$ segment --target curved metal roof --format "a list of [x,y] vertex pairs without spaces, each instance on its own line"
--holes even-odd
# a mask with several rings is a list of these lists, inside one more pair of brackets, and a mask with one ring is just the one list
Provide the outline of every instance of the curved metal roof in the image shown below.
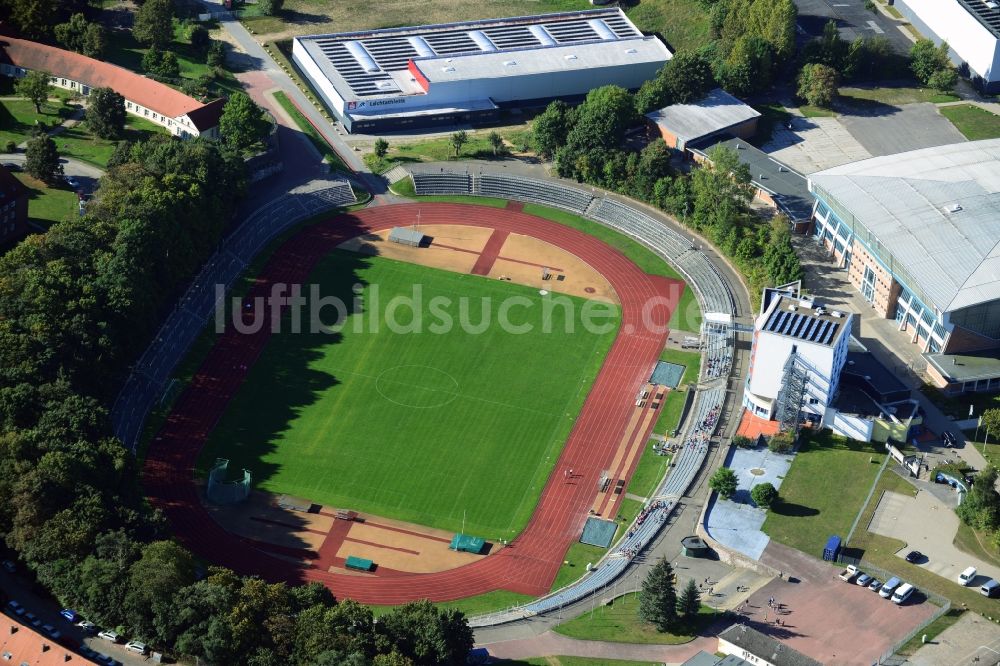
[[811,190],[818,186],[869,231],[895,258],[940,311],[952,311],[1000,299],[1000,138],[934,147],[846,164],[813,174],[809,177]]

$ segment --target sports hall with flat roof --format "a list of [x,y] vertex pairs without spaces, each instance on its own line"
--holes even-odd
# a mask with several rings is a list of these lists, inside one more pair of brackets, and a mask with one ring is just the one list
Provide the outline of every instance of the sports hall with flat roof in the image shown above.
[[349,132],[391,131],[495,119],[501,106],[537,105],[556,98],[580,98],[594,88],[612,83],[633,90],[653,76],[672,54],[656,36],[644,36],[618,7],[571,12],[357,32],[297,37],[293,41],[292,59]]

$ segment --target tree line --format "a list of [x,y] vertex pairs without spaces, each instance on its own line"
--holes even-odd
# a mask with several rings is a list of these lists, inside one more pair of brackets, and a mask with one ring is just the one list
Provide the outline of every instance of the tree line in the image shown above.
[[[763,288],[802,279],[802,268],[792,246],[789,220],[780,214],[765,224],[749,206],[754,193],[749,168],[740,162],[737,153],[722,146],[709,150],[708,159],[686,173],[673,169],[670,164],[671,151],[661,139],[654,140],[638,152],[622,148],[626,131],[638,123],[642,95],[633,96],[618,86],[606,86],[591,91],[582,105],[572,108],[560,101],[553,102],[532,123],[532,140],[537,151],[545,157],[554,158],[559,175],[602,187],[654,205],[705,236],[734,262],[746,278],[752,299],[757,299]],[[669,82],[674,80],[674,70],[694,66],[679,55],[667,63],[660,75]],[[699,98],[714,84],[707,72],[698,91],[686,90],[691,99]]]
[[48,232],[29,237],[0,258],[0,535],[35,578],[63,605],[77,609],[89,619],[163,647],[221,664],[419,664],[460,663],[471,645],[471,634],[461,614],[420,603],[402,607],[375,621],[370,610],[349,602],[337,603],[323,587],[274,585],[215,567],[203,572],[190,553],[170,540],[165,519],[144,502],[135,458],[112,436],[108,408],[129,364],[140,354],[173,302],[217,245],[246,187],[241,153],[222,142],[156,137],[142,143],[119,143],[86,215],[57,223]]

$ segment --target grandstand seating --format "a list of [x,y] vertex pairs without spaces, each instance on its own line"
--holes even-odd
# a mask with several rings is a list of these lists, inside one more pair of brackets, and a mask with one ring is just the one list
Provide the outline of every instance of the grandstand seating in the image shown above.
[[543,180],[499,174],[484,173],[474,176],[475,186],[474,191],[481,196],[495,197],[540,203],[565,209],[582,214],[589,206],[594,197],[591,192]]
[[733,349],[732,328],[728,325],[707,323],[705,327],[705,361],[703,365],[703,376],[706,381],[722,377],[728,376],[732,366],[733,358]]
[[413,173],[414,191],[419,195],[462,194],[473,194],[472,178],[468,173],[442,172],[437,173],[431,172]]
[[127,446],[134,450],[149,410],[162,393],[173,371],[215,311],[218,297],[215,285],[222,284],[228,288],[270,240],[301,220],[328,209],[357,201],[349,181],[341,180],[310,191],[292,192],[253,212],[222,244],[220,249],[205,264],[136,364],[120,391],[112,410],[112,421],[116,436]]

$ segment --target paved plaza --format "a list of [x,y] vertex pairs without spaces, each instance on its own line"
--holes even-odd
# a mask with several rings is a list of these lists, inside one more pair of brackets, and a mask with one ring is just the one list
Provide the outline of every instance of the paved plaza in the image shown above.
[[837,120],[865,150],[875,156],[887,155],[936,146],[965,142],[965,138],[948,119],[941,115],[935,105],[930,103],[916,103],[897,106],[877,104],[869,108],[854,109],[849,113],[842,114]]
[[956,666],[974,664],[981,666],[989,666],[1000,663],[1000,625],[972,612],[966,612],[957,622],[919,649],[907,662],[913,666]]
[[761,149],[772,157],[784,163],[803,174],[809,174],[843,164],[869,158],[871,155],[836,118],[825,117],[807,118],[795,115],[791,120],[791,128],[775,124],[771,140]]

